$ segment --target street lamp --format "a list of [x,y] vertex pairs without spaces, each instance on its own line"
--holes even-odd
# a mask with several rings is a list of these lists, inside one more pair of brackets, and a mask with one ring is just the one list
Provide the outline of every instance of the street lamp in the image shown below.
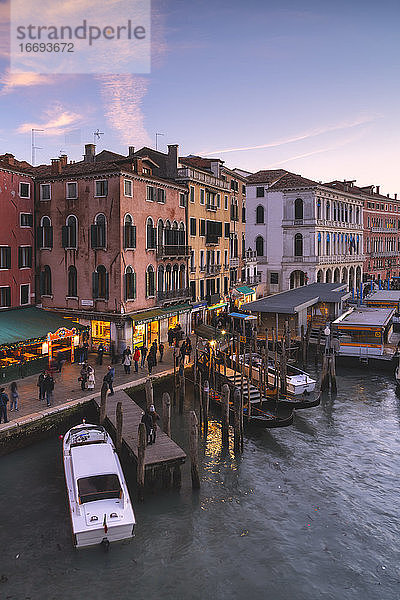
[[327,325],[324,330],[324,335],[326,336],[325,349],[325,353],[328,353],[330,348],[330,337],[331,331],[328,325]]

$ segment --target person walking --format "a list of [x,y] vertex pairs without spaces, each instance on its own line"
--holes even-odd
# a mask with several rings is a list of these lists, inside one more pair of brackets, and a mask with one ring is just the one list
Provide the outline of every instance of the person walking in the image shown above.
[[56,359],[57,363],[57,370],[60,374],[62,371],[62,367],[64,362],[62,352],[60,351],[58,351]]
[[45,371],[42,371],[39,375],[37,383],[37,387],[39,388],[39,399],[40,401],[44,400],[45,395],[44,390],[43,384],[45,376]]
[[[125,353],[125,355],[123,359],[123,363],[125,374],[130,374],[131,362],[131,355],[127,353]],[[135,366],[136,368],[136,363]]]
[[103,379],[104,380],[102,381],[107,383],[109,388],[109,395],[114,395],[113,384],[115,372],[115,368],[110,365],[109,364],[108,369],[108,370],[106,374]]
[[87,389],[89,390],[93,390],[95,386],[95,371],[93,367],[89,365],[88,364],[87,371]]
[[156,439],[157,424],[157,420],[160,420],[160,417],[156,411],[154,406],[153,404],[149,406],[149,411],[151,415],[152,419],[152,428],[151,443],[155,443]]
[[160,360],[160,364],[161,363],[163,359],[164,349],[164,344],[161,342],[159,345]]
[[0,389],[0,423],[2,422],[2,418],[4,423],[8,423],[7,414],[7,404],[9,400],[8,396],[5,392],[5,388],[3,387],[1,388]]
[[185,353],[188,358],[188,364],[190,361],[192,349],[191,341],[189,337],[187,336],[185,344]]
[[105,351],[105,348],[102,342],[101,342],[98,347],[97,352],[97,363],[98,365],[102,365],[103,363],[103,355]]
[[51,406],[51,403],[53,399],[54,384],[54,380],[50,373],[47,373],[44,380],[44,386],[45,396],[47,404],[47,406]]
[[122,356],[123,358],[127,355],[131,357],[132,357],[132,353],[130,349],[130,347],[126,347],[123,352]]
[[19,394],[17,388],[17,383],[13,381],[10,385],[10,394],[11,398],[10,407],[10,412],[14,410],[17,411],[19,410],[18,407]]
[[80,372],[80,377],[79,379],[81,383],[81,387],[82,391],[85,391],[88,377],[88,365],[85,363],[84,362]]
[[168,330],[168,334],[167,335],[168,339],[168,343],[171,348],[172,345],[174,340],[175,334],[174,330],[171,326]]
[[153,343],[152,342],[151,350],[153,353],[153,366],[156,366],[157,362],[157,357],[156,359],[157,351],[157,343],[155,339]]
[[83,344],[83,362],[87,362],[88,358],[88,353],[89,345],[87,341],[86,340]]
[[186,341],[184,341],[181,346],[180,351],[180,359],[183,363],[183,364],[185,363],[186,349]]
[[141,367],[144,368],[145,364],[145,362],[148,351],[148,350],[144,343],[143,345],[140,349],[141,355]]
[[148,370],[149,374],[151,374],[153,366],[154,366],[154,346],[152,346],[147,356]]
[[153,428],[153,418],[151,413],[149,409],[146,409],[145,413],[143,413],[141,420],[142,423],[144,423],[146,430],[146,444],[148,445],[152,444]]
[[135,373],[138,373],[139,362],[141,354],[141,353],[138,347],[136,347],[134,351],[133,359],[135,367]]

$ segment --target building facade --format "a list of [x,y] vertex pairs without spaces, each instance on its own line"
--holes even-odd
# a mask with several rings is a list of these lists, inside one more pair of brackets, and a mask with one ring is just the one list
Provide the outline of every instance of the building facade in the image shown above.
[[316,282],[344,282],[351,290],[362,282],[363,260],[363,202],[357,195],[321,184],[284,170],[266,170],[250,175],[247,179],[247,217],[246,246],[256,250],[262,280],[260,288],[261,294],[269,294]]
[[37,285],[37,300],[43,307],[61,311],[90,326],[92,347],[102,342],[109,349],[113,343],[118,354],[127,346],[148,344],[155,340],[166,340],[167,330],[180,316],[185,329],[188,306],[187,261],[189,256],[185,219],[186,189],[177,183],[152,175],[157,166],[149,156],[137,157],[132,146],[127,157],[104,150],[96,156],[94,144],[86,144],[84,161],[69,164],[66,156],[53,160],[51,166],[36,167]]
[[0,155],[0,220],[1,224],[0,237],[0,309],[13,307],[30,306],[34,301],[34,185],[32,175],[32,168],[28,163],[16,160],[12,154]]

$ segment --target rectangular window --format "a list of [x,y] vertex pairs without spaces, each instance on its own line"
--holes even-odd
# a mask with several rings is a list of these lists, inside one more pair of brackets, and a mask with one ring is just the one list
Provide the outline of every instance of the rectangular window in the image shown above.
[[225,195],[224,198],[224,209],[227,210],[229,209],[229,199],[227,195]]
[[147,186],[146,195],[146,200],[149,201],[155,201],[156,199],[156,188],[155,188],[152,186]]
[[200,280],[200,300],[204,300],[204,280]]
[[20,286],[20,304],[23,305],[29,304],[29,296],[30,288],[29,284],[24,284]]
[[200,204],[203,205],[205,204],[205,191],[204,189],[200,189]]
[[108,193],[108,181],[106,180],[99,180],[95,182],[95,196],[98,197],[106,197]]
[[194,302],[196,301],[196,282],[191,280],[190,285],[191,301]]
[[220,193],[217,193],[216,200],[217,209],[218,208],[220,208],[221,204],[221,197]]
[[228,265],[228,250],[224,250],[224,264],[226,268]]
[[10,269],[11,267],[11,247],[5,246],[1,246],[0,249],[0,269]]
[[197,232],[196,234],[197,227],[196,229],[196,218],[192,218],[191,216],[190,221],[190,235],[192,236],[196,236]]
[[270,275],[270,284],[278,284],[279,282],[279,273],[275,272],[271,272]]
[[229,222],[225,222],[224,227],[224,236],[225,238],[229,238],[230,236],[230,224]]
[[217,278],[216,281],[216,293],[219,294],[220,294],[220,278]]
[[30,246],[20,246],[18,249],[18,267],[21,268],[31,268],[32,266],[32,247]]
[[20,226],[23,227],[32,227],[33,225],[33,214],[31,213],[20,213]]
[[204,250],[200,250],[200,270],[203,270],[204,268]]
[[165,203],[166,199],[165,193],[165,189],[161,188],[157,188],[157,202],[161,203]]
[[[51,198],[51,188],[50,184],[41,184],[40,187],[40,200],[50,200]],[[22,196],[21,192],[20,191],[20,196],[23,197],[29,197],[29,192],[27,196],[26,195]],[[20,184],[21,186],[24,185],[30,185],[28,184]]]
[[229,282],[228,277],[224,277],[224,295],[227,295],[229,290]]
[[66,198],[69,199],[76,199],[77,197],[77,182],[67,182],[66,185]]
[[124,195],[128,197],[132,197],[132,181],[127,179],[125,179],[124,182]]
[[[30,183],[20,182],[19,187],[19,196],[22,198],[30,198]],[[49,187],[49,183],[44,185],[48,185]]]
[[217,250],[216,255],[216,264],[218,265],[222,264],[220,263],[221,257],[221,255],[220,250]]
[[246,223],[246,207],[244,206],[242,206],[242,223]]
[[201,236],[205,236],[205,221],[204,219],[200,219],[200,225],[199,230],[200,228],[199,235]]
[[186,206],[186,195],[184,193],[180,193],[179,196],[179,206],[183,208]]
[[242,188],[242,194],[245,195],[246,193],[246,187],[243,183]]
[[264,197],[264,187],[257,187],[256,190],[256,195],[257,199],[259,197]]
[[11,306],[11,288],[9,287],[0,287],[0,308],[9,307]]
[[190,186],[190,202],[193,203],[195,202],[195,188],[192,186]]

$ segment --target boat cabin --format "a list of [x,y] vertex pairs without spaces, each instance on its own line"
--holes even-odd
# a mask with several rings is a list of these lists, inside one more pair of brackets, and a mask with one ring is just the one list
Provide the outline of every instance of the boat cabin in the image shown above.
[[380,308],[362,307],[360,308],[353,308],[346,312],[332,323],[331,332],[334,338],[336,336],[338,341],[337,350],[338,355],[347,356],[353,356],[361,358],[376,357],[391,359],[396,352],[396,341],[393,340],[393,324],[392,319],[395,312],[394,308]]
[[369,307],[386,308],[395,308],[395,313],[393,317],[393,321],[396,332],[400,327],[400,290],[380,290],[371,294],[365,299],[364,304]]

